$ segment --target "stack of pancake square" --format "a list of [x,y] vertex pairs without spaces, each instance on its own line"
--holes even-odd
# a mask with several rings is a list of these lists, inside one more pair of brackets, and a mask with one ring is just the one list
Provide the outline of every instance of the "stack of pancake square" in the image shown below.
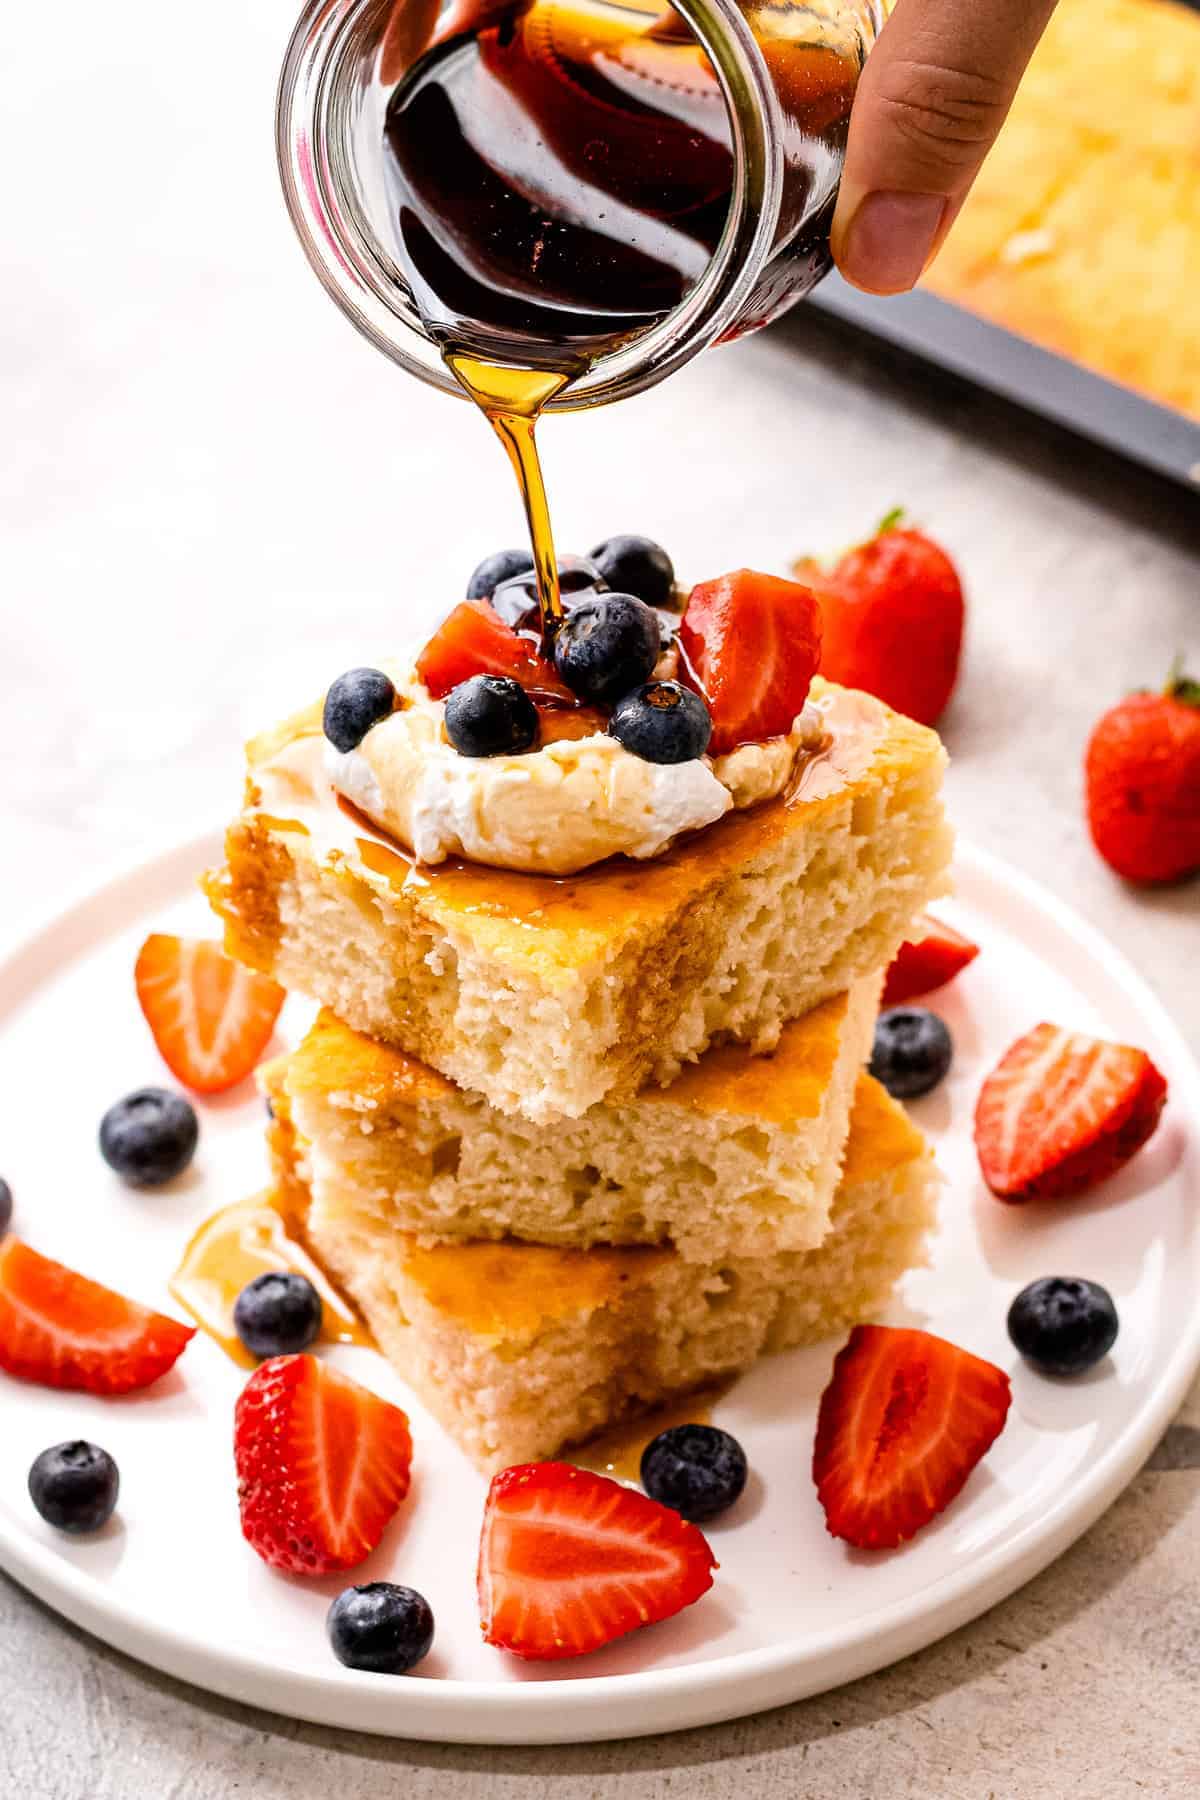
[[848,777],[729,816],[644,865],[618,858],[561,880],[462,863],[422,867],[340,806],[322,774],[319,707],[251,743],[245,807],[227,835],[226,862],[206,883],[232,954],[322,1006],[301,1046],[260,1072],[273,1112],[268,1137],[275,1178],[318,1258],[357,1305],[384,1355],[482,1470],[553,1456],[633,1415],[742,1371],[764,1354],[819,1340],[879,1313],[903,1271],[919,1261],[934,1217],[937,1177],[929,1146],[901,1108],[866,1072],[883,973],[920,912],[945,887],[952,842],[940,805],[944,755],[936,734],[873,703],[878,721],[871,752]]

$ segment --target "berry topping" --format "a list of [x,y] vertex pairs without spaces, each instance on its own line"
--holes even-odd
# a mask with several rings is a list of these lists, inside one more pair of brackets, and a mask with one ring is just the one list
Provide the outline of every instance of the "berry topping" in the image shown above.
[[8,1181],[0,1179],[0,1238],[8,1229],[12,1220],[14,1207],[12,1191]]
[[1171,882],[1200,871],[1200,684],[1174,672],[1163,694],[1135,693],[1111,709],[1098,723],[1088,745],[1085,765],[1088,824],[1095,847],[1116,873],[1138,884]]
[[552,665],[539,654],[534,644],[502,621],[487,600],[471,600],[456,607],[431,638],[417,660],[416,673],[433,699],[442,699],[463,682],[480,673],[514,678],[528,691],[570,701],[574,697],[559,679]]
[[212,1094],[233,1087],[251,1073],[268,1045],[286,993],[276,982],[228,958],[215,942],[152,933],[143,946],[134,969],[138,998],[162,1058],[177,1078],[193,1091]]
[[194,1107],[182,1096],[156,1086],[139,1089],[114,1103],[103,1116],[99,1130],[99,1148],[106,1163],[132,1186],[146,1187],[161,1185],[179,1174],[191,1163],[198,1141],[199,1127]]
[[322,1323],[322,1301],[315,1287],[304,1275],[288,1271],[268,1271],[256,1277],[241,1290],[234,1305],[233,1322],[239,1338],[251,1353],[263,1358],[296,1353],[307,1349],[319,1335]]
[[680,615],[665,608],[655,608],[655,615],[659,622],[660,640],[660,654],[672,649],[675,645],[680,624]]
[[1004,1427],[1011,1399],[1010,1379],[1002,1370],[945,1340],[919,1330],[859,1324],[835,1360],[832,1377],[821,1399],[813,1457],[813,1476],[829,1533],[863,1549],[889,1549],[906,1541],[950,1504]]
[[0,1244],[0,1367],[15,1376],[46,1386],[107,1396],[146,1388],[172,1368],[196,1330],[136,1303],[33,1251],[11,1235]]
[[632,595],[612,593],[587,598],[570,611],[555,636],[554,651],[556,669],[566,685],[586,700],[597,703],[612,703],[649,679],[660,655],[661,631],[656,612]]
[[919,919],[912,939],[904,943],[888,970],[883,995],[883,1004],[890,1007],[924,995],[947,984],[979,954],[979,946],[931,914],[923,914]]
[[1006,1319],[1010,1339],[1022,1356],[1041,1373],[1058,1376],[1072,1376],[1086,1372],[1106,1356],[1118,1337],[1119,1320],[1110,1292],[1097,1283],[1082,1278],[1044,1277],[1029,1284],[1014,1298]]
[[671,558],[661,546],[649,538],[625,533],[607,539],[592,550],[591,559],[611,589],[634,595],[651,607],[670,607],[674,592],[675,572]]
[[[519,630],[541,633],[541,615],[536,575],[530,562],[527,568],[502,582],[492,596],[492,604],[503,621]],[[577,604],[605,590],[608,584],[594,563],[578,556],[564,555],[557,562],[560,597],[565,612],[569,613]]]
[[340,675],[328,689],[324,703],[323,728],[325,736],[337,751],[345,753],[356,749],[373,726],[392,714],[397,696],[393,683],[385,673],[375,668],[359,667]]
[[898,1007],[882,1012],[877,1021],[869,1071],[895,1099],[911,1099],[926,1094],[944,1078],[952,1064],[953,1048],[950,1033],[941,1018],[926,1009],[914,1007]]
[[705,701],[692,690],[674,681],[657,681],[638,688],[617,703],[609,723],[609,732],[629,751],[646,761],[664,764],[685,762],[702,756],[708,747],[712,733],[712,723]]
[[55,1445],[38,1454],[28,1473],[28,1490],[34,1506],[43,1519],[58,1530],[73,1534],[93,1533],[106,1523],[116,1508],[119,1489],[119,1471],[113,1458],[100,1447],[80,1439]]
[[828,573],[810,560],[797,562],[794,572],[817,591],[825,624],[820,672],[830,680],[874,694],[899,711],[926,725],[934,724],[950,699],[957,677],[965,619],[965,605],[958,573],[946,553],[925,534],[900,526],[900,511],[886,517],[874,538],[845,554]]
[[447,739],[462,755],[475,758],[529,750],[537,740],[539,724],[537,710],[525,689],[512,678],[478,674],[454,688],[446,699],[444,720]]
[[234,1445],[243,1536],[266,1563],[294,1574],[315,1576],[355,1567],[376,1547],[409,1489],[412,1447],[405,1413],[310,1355],[283,1356],[263,1364],[247,1381],[236,1404]]
[[669,1428],[655,1437],[644,1450],[640,1465],[640,1479],[648,1495],[693,1522],[705,1522],[730,1508],[743,1492],[747,1478],[747,1457],[735,1437],[717,1427],[700,1423],[687,1423]]
[[641,1626],[670,1617],[698,1599],[711,1585],[715,1560],[703,1535],[678,1513],[606,1477],[555,1461],[511,1467],[494,1477],[486,1502],[478,1564],[478,1593],[484,1640],[528,1660],[555,1660],[589,1653]]
[[788,734],[805,703],[821,654],[821,611],[813,592],[797,583],[742,569],[693,588],[680,628],[680,642],[695,680],[707,700],[712,719],[711,754],[722,755],[745,743]]
[[434,1637],[434,1617],[426,1599],[413,1588],[380,1581],[346,1589],[333,1601],[327,1616],[327,1634],[336,1658],[347,1667],[381,1674],[402,1675],[426,1658]]
[[497,588],[512,577],[524,573],[532,573],[534,567],[533,558],[529,550],[514,548],[494,552],[477,565],[468,582],[466,596],[468,600],[489,599]]
[[1076,1195],[1098,1184],[1127,1162],[1155,1131],[1168,1093],[1166,1081],[1147,1055],[1136,1048],[1102,1041],[1044,1022],[1014,1044],[982,1086],[973,1126],[981,1170],[992,1193],[1007,1201]]

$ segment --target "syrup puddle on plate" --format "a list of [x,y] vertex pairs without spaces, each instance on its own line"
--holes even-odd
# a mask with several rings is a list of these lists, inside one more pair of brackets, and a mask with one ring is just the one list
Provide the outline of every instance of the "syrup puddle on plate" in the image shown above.
[[682,1424],[708,1424],[712,1422],[712,1410],[728,1391],[730,1383],[709,1387],[628,1421],[563,1454],[565,1459],[577,1466],[623,1481],[639,1483],[642,1454],[651,1441],[663,1431]]
[[168,1287],[171,1294],[205,1332],[240,1366],[253,1369],[260,1362],[240,1341],[233,1322],[233,1307],[241,1290],[254,1278],[266,1272],[291,1271],[309,1279],[321,1297],[323,1317],[319,1342],[372,1346],[373,1341],[360,1319],[305,1248],[299,1226],[277,1196],[267,1190],[226,1207],[207,1219],[194,1234]]

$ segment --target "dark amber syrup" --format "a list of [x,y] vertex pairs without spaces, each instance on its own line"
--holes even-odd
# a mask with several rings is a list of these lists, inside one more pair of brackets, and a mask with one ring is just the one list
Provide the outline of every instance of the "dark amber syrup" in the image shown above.
[[[403,75],[387,106],[384,155],[395,254],[422,319],[460,384],[485,412],[517,472],[533,547],[546,649],[562,616],[549,516],[533,431],[542,408],[600,359],[663,319],[693,289],[710,261],[728,215],[733,181],[731,134],[724,100],[705,54],[670,7],[651,0],[535,0],[506,7],[495,0],[464,0],[438,17],[430,46],[414,57],[400,22],[382,60],[385,80]],[[844,143],[855,72],[843,57],[803,35],[816,29],[802,6],[761,5],[749,14],[780,96],[787,127],[783,208],[775,253],[737,330],[759,323],[795,292],[798,264],[812,282],[828,263],[828,209],[810,218],[812,193]]]

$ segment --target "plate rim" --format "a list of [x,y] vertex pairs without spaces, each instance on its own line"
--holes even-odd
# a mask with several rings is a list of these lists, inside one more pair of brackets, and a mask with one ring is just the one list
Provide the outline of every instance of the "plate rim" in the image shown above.
[[[1200,1366],[1200,1314],[1196,1309],[1146,1404],[1071,1491],[965,1569],[948,1573],[911,1595],[806,1639],[801,1650],[794,1638],[667,1669],[536,1683],[408,1678],[414,1687],[333,1667],[326,1673],[280,1670],[233,1646],[214,1649],[161,1622],[148,1622],[97,1578],[62,1559],[0,1514],[0,1568],[50,1607],[112,1647],[184,1682],[237,1702],[315,1723],[400,1738],[493,1745],[574,1743],[663,1733],[748,1715],[859,1679],[931,1644],[990,1608],[1047,1567],[1088,1529],[1138,1472],[1174,1416]],[[1200,1065],[1167,1008],[1122,950],[1066,902],[1005,860],[959,837],[955,865],[1041,914],[1089,960],[1098,963],[1146,1017],[1157,1044],[1166,1049],[1175,1095],[1194,1132],[1200,1117]],[[181,863],[201,867],[218,854],[224,832],[212,827],[128,856],[77,885],[48,918],[18,920],[0,940],[0,1024],[13,1003],[4,990],[21,962],[89,911],[135,899],[121,890],[169,877]]]

